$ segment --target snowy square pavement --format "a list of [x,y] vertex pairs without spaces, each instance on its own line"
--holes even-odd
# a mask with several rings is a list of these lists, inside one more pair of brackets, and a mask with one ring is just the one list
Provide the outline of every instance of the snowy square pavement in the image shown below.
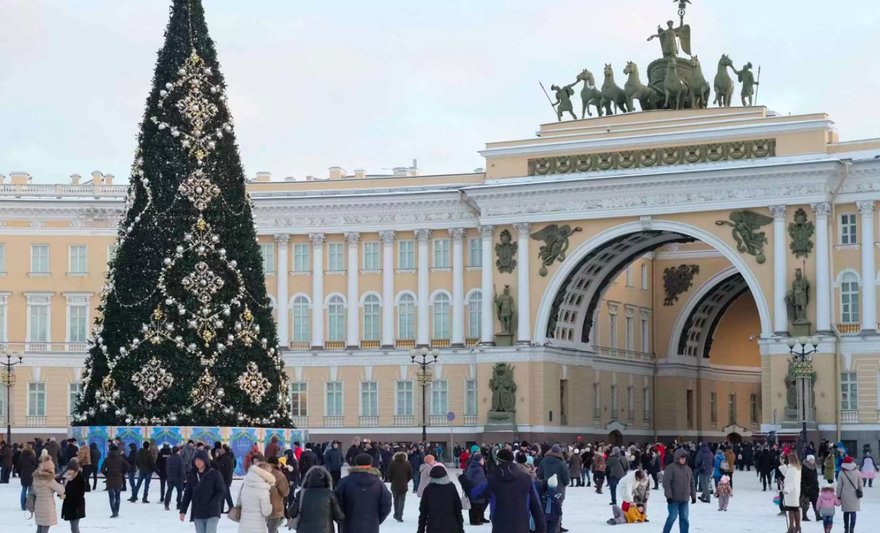
[[[737,472],[734,477],[734,495],[728,512],[719,512],[715,500],[708,504],[698,503],[690,508],[691,532],[722,533],[733,532],[785,533],[785,519],[777,515],[778,510],[771,502],[773,496],[772,492],[762,492],[755,472]],[[131,493],[123,493],[120,517],[111,521],[108,498],[99,479],[98,491],[87,494],[86,518],[81,521],[80,528],[83,533],[103,531],[122,531],[126,533],[155,533],[158,528],[162,533],[193,532],[190,523],[180,523],[175,511],[166,511],[158,502],[158,480],[154,480],[150,488],[151,504],[131,503],[124,500]],[[596,494],[593,488],[568,488],[563,523],[573,533],[582,533],[609,529],[629,531],[660,532],[666,517],[666,505],[661,491],[652,491],[648,508],[649,523],[615,526],[609,526],[605,521],[611,516],[607,489],[603,495]],[[19,501],[20,485],[16,478],[8,485],[0,485],[0,533],[32,533],[36,529],[33,520],[27,520],[28,513],[20,511]],[[866,488],[861,511],[857,518],[856,532],[880,533],[880,482],[873,488]],[[381,528],[382,533],[412,533],[416,531],[419,499],[411,492],[407,497],[403,523],[396,523],[390,515]],[[223,516],[218,532],[237,532],[237,525]],[[60,520],[60,501],[56,500],[60,524],[51,528],[52,532],[69,532],[69,523]],[[803,533],[823,533],[821,524],[811,522],[803,524]],[[469,526],[465,515],[465,529],[468,533],[476,532],[490,533],[490,526]],[[839,512],[835,517],[834,531],[843,532],[842,516]],[[679,532],[677,524],[672,532]],[[236,481],[233,494],[238,490]]]

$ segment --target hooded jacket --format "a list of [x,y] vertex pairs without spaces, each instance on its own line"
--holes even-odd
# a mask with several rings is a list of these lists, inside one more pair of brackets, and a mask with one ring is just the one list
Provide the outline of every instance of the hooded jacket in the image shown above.
[[558,484],[557,491],[564,500],[565,494],[565,490],[570,482],[570,476],[569,469],[565,462],[561,453],[550,451],[545,454],[544,458],[540,463],[537,469],[537,478],[544,482],[554,475],[557,475]]
[[343,522],[346,518],[331,487],[331,480],[327,473],[320,469],[313,469],[305,479],[303,489],[299,491],[288,509],[288,515],[292,518],[301,514],[300,521],[296,533],[334,533],[334,522]]
[[275,482],[273,473],[265,470],[259,466],[254,465],[249,468],[244,479],[238,501],[241,506],[241,517],[238,529],[239,533],[264,533],[267,529],[266,520],[272,515],[273,509],[269,491]]
[[387,476],[391,483],[391,492],[394,494],[406,493],[408,489],[408,484],[412,477],[412,468],[408,461],[405,452],[398,452],[394,454],[393,459],[390,463],[387,470]]
[[181,456],[182,451],[178,451],[167,458],[165,467],[166,471],[166,478],[169,483],[183,483],[186,478],[186,470],[182,455]]
[[125,474],[129,471],[130,465],[120,454],[118,450],[112,450],[104,461],[101,468],[101,472],[104,476],[106,481],[106,488],[109,489],[121,490],[125,484]]
[[17,467],[19,472],[20,480],[22,486],[31,486],[33,482],[33,475],[38,465],[38,462],[33,450],[26,447],[20,454]]
[[187,476],[187,482],[180,508],[180,514],[185,514],[191,502],[192,508],[191,518],[197,518],[204,519],[221,516],[221,512],[227,488],[220,472],[211,467],[207,452],[203,451],[196,452],[193,460],[200,459],[206,464],[205,469],[202,473],[193,465]]
[[664,472],[663,481],[664,494],[667,499],[673,502],[687,502],[688,500],[695,501],[696,495],[692,469],[686,464],[682,465],[679,461],[681,457],[688,458],[688,452],[683,449],[679,449],[675,452],[673,464],[667,465]]
[[432,478],[426,488],[420,501],[417,533],[464,533],[464,526],[461,501],[458,491],[452,483],[448,475],[441,478]]
[[37,469],[33,474],[33,491],[35,495],[35,507],[34,516],[35,524],[39,526],[52,526],[57,525],[57,516],[55,502],[55,495],[64,496],[65,492],[65,487],[55,480],[54,471],[49,471],[41,469]]
[[695,473],[699,475],[705,475],[710,473],[714,467],[714,457],[707,443],[702,443],[696,456],[695,463]]
[[[81,519],[86,517],[85,510],[86,505],[85,498],[85,493],[90,491],[89,483],[83,476],[82,471],[78,471],[76,475],[65,484],[65,492],[61,512],[62,519],[68,521]],[[86,449],[88,452],[88,447],[83,447],[79,449]]]
[[863,489],[864,485],[854,462],[842,463],[840,474],[837,483],[836,494],[841,502],[841,508],[843,512],[856,512],[860,511],[860,500],[856,495],[856,489]]
[[335,492],[339,504],[346,518],[340,529],[342,533],[379,533],[380,524],[385,520],[392,510],[392,501],[391,494],[382,481],[378,470],[369,466],[356,466],[351,468],[348,475],[341,480]]
[[324,454],[324,466],[331,472],[337,472],[341,471],[344,463],[344,458],[340,449],[337,447],[329,446]]
[[[479,463],[483,456],[480,454],[472,455],[463,475],[467,478],[467,483],[471,489],[487,482],[487,478],[483,466]],[[481,505],[485,503],[485,499],[482,498],[478,499],[471,499],[472,503]]]
[[501,461],[487,481],[474,487],[469,495],[473,501],[488,497],[490,502],[490,514],[492,525],[492,533],[530,533],[530,517],[534,519],[535,533],[546,533],[546,527],[540,499],[529,474],[520,466],[510,462]]

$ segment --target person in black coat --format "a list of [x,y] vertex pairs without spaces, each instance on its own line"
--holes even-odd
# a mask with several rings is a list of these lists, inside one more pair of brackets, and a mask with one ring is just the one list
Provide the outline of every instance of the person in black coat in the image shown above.
[[392,511],[392,500],[391,493],[382,481],[378,470],[372,467],[372,457],[365,453],[357,455],[355,461],[356,465],[350,469],[349,475],[342,479],[335,492],[341,508],[346,518],[341,528],[341,533],[379,533],[380,525]]
[[[98,448],[96,443],[92,442],[89,446],[90,460],[91,464],[92,488],[91,490],[97,490],[97,482],[100,463],[102,455]],[[88,479],[86,479],[87,483]]]
[[810,521],[807,515],[810,508],[814,510],[816,521],[821,520],[816,504],[819,496],[819,489],[818,472],[814,455],[807,455],[801,469],[801,493],[800,500],[802,511],[802,521]]
[[521,467],[513,463],[514,457],[511,450],[505,448],[497,451],[496,458],[499,463],[486,482],[474,487],[469,495],[472,500],[488,497],[490,501],[490,517],[492,524],[492,533],[530,533],[530,516],[534,521],[534,533],[546,533],[546,526],[539,496],[529,474]]
[[8,484],[12,470],[13,464],[13,451],[11,445],[4,441],[0,441],[0,484]]
[[[299,464],[292,449],[288,449],[283,452],[286,458],[286,463],[282,469],[282,472],[285,476],[288,482],[289,488],[287,505],[290,505],[295,496],[296,490],[301,485],[301,478],[299,468]],[[338,478],[333,478],[334,480],[332,486],[337,486]],[[331,472],[331,478],[333,475]]]
[[190,504],[192,503],[191,520],[197,523],[197,530],[200,526],[205,527],[213,523],[213,529],[216,530],[216,525],[222,513],[222,507],[226,492],[226,486],[222,475],[218,470],[211,467],[210,460],[207,451],[201,450],[195,453],[193,461],[193,468],[188,472],[185,492],[179,508],[179,520],[183,522]]
[[125,484],[125,476],[130,470],[130,464],[120,455],[119,451],[115,445],[110,445],[108,457],[104,461],[101,467],[101,472],[104,476],[111,509],[111,518],[118,517],[120,502],[120,493]]
[[156,469],[160,482],[160,498],[158,503],[163,503],[165,498],[167,475],[167,460],[170,456],[172,452],[170,447],[166,442],[159,451],[155,461]]
[[83,474],[76,459],[71,459],[68,463],[64,476],[65,481],[65,486],[64,497],[61,509],[61,518],[66,521],[70,522],[71,533],[79,533],[79,520],[85,517],[85,493],[90,491],[88,480],[84,478]]
[[149,503],[148,498],[149,487],[153,472],[156,472],[156,463],[154,458],[150,449],[151,444],[149,441],[145,441],[141,450],[137,453],[136,460],[136,469],[138,473],[137,485],[134,488],[132,496],[128,501],[132,502],[136,502],[139,491],[143,484],[144,490],[142,502]]
[[303,489],[297,492],[288,507],[288,515],[291,519],[301,516],[297,529],[297,533],[325,533],[334,531],[333,522],[345,522],[345,516],[333,491],[332,480],[329,472],[323,467],[317,466],[310,469],[303,482]]
[[[129,452],[126,461],[129,466],[128,477],[127,475],[129,486],[133,492],[135,490],[137,469],[137,447],[133,442],[128,444]],[[122,491],[126,490],[124,485]]]
[[37,468],[38,462],[35,453],[27,444],[20,454],[17,466],[19,474],[21,486],[21,496],[20,501],[22,511],[26,510],[26,502],[27,496],[32,489],[33,479],[33,474]]
[[165,494],[164,505],[166,510],[170,510],[170,504],[172,492],[176,489],[176,505],[175,509],[179,509],[183,490],[184,483],[186,479],[186,468],[183,460],[181,447],[174,447],[172,450],[172,455],[167,458],[165,468],[167,485]]
[[338,486],[341,477],[341,473],[345,460],[339,447],[340,445],[339,441],[333,441],[329,447],[324,451],[324,466],[329,472],[333,482],[333,486]]
[[216,467],[222,475],[227,489],[225,499],[228,509],[232,509],[234,505],[231,494],[231,485],[233,481],[234,461],[233,456],[223,447],[214,450],[217,458],[215,461]]
[[307,447],[302,452],[300,456],[298,465],[301,479],[303,478],[310,468],[317,465],[317,456],[311,448],[311,444],[307,444]]
[[464,526],[462,514],[462,504],[457,490],[449,478],[445,468],[439,465],[433,467],[430,472],[430,481],[423,493],[420,503],[417,533],[464,533]]

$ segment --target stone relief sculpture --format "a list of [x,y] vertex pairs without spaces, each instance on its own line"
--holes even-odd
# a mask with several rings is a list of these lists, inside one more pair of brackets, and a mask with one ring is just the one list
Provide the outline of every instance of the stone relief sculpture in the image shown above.
[[732,235],[737,244],[737,250],[741,253],[746,253],[755,256],[757,263],[762,264],[767,261],[762,247],[768,242],[765,232],[757,230],[773,221],[772,217],[745,210],[732,212],[728,220],[716,220],[716,225],[727,225],[732,227]]
[[794,215],[794,221],[788,224],[788,230],[791,239],[790,248],[796,258],[804,257],[808,257],[812,250],[813,246],[812,238],[815,230],[814,224],[807,220],[807,214],[803,208],[798,208]]
[[700,272],[699,265],[693,264],[689,265],[683,264],[676,267],[669,267],[664,270],[663,278],[665,294],[663,306],[672,306],[677,302],[680,295],[688,290],[692,285],[694,276]]
[[512,273],[517,264],[516,255],[518,248],[518,244],[512,241],[512,236],[509,230],[505,229],[500,232],[500,242],[495,245],[496,263],[496,267],[500,273]]
[[542,277],[546,277],[548,273],[548,268],[555,261],[561,262],[564,261],[566,252],[569,246],[569,237],[574,233],[582,231],[582,227],[577,227],[573,228],[569,225],[564,225],[550,224],[538,232],[531,234],[531,238],[537,240],[544,241],[544,245],[540,246],[538,255],[542,263],[539,273]]
[[496,363],[493,368],[493,373],[489,383],[489,387],[492,392],[491,408],[489,412],[489,421],[513,423],[516,410],[516,398],[517,386],[514,380],[514,367],[506,363]]

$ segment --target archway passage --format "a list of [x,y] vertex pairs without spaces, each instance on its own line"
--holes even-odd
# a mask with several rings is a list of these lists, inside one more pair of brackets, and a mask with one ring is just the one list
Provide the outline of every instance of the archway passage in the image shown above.
[[733,432],[734,433],[729,433],[726,437],[727,441],[733,444],[738,444],[742,442],[742,437],[739,433]]
[[582,258],[563,282],[555,297],[547,324],[546,338],[567,342],[588,344],[593,323],[593,316],[603,292],[607,285],[631,263],[637,258],[668,244],[694,242],[695,238],[674,231],[640,231],[619,236],[605,243]]
[[622,433],[618,430],[614,430],[609,433],[608,438],[610,444],[614,446],[621,446],[623,441]]
[[745,280],[741,274],[737,272],[722,280],[711,288],[692,309],[680,334],[678,346],[678,354],[698,357],[709,358],[714,333],[726,310],[742,295],[749,290]]

